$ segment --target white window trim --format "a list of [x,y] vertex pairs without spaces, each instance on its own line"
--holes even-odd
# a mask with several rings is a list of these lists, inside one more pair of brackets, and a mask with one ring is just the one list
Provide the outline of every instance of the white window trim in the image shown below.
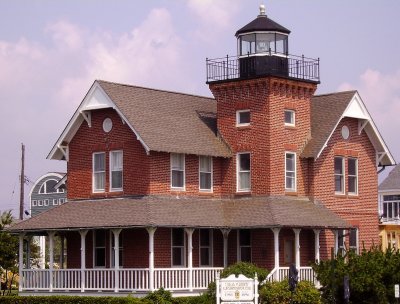
[[[199,229],[199,266],[202,267],[213,267],[213,229]],[[201,264],[201,249],[204,248],[208,248],[209,250],[210,258],[209,256],[210,262],[209,260],[209,265],[205,265]],[[202,246],[201,243],[201,230],[207,230],[209,234],[210,245],[208,246]]]
[[[64,191],[65,190],[60,191],[62,190],[58,188],[55,192],[48,192],[47,189],[47,182],[50,181],[55,181],[57,185],[58,182],[60,182],[53,178],[51,178],[44,181],[39,189],[38,194],[43,195],[53,195],[57,193],[63,193]],[[43,187],[44,192],[42,193],[40,193],[40,192]]]
[[[336,188],[335,190],[335,194],[339,195],[343,195],[345,194],[346,184],[345,167],[345,157],[341,156],[334,156],[334,177],[336,177],[338,174],[335,173],[335,158],[341,158],[342,160],[342,179],[343,180],[342,187],[342,191],[336,191]],[[335,178],[334,179],[334,184],[335,182]],[[335,188],[335,183],[334,186]]]
[[[173,190],[186,191],[186,170],[186,158],[185,154],[181,153],[170,153],[170,188]],[[174,187],[172,184],[172,170],[173,172],[172,163],[172,156],[175,154],[182,155],[183,157],[183,187]]]
[[[249,112],[250,114],[250,110],[248,109],[244,109],[246,110],[237,110],[236,113],[236,126],[238,127],[249,126],[250,124],[250,122],[248,123],[240,123],[240,113],[242,113]],[[251,115],[250,117],[250,121],[251,121]]]
[[[92,193],[101,193],[105,192],[105,190],[106,183],[105,181],[104,188],[104,189],[95,189],[95,155],[100,154],[104,154],[105,157],[106,155],[106,153],[104,152],[94,152],[92,155]],[[104,171],[104,175],[106,176],[106,171],[105,169]],[[104,168],[106,169],[106,164],[105,164]],[[96,173],[102,172],[103,172],[103,171],[99,171]],[[106,162],[106,160],[104,161]]]
[[[354,228],[355,232],[356,230],[356,248],[350,246],[350,236],[349,239],[349,249],[355,249],[356,254],[359,254],[359,230],[358,228]],[[352,229],[351,228],[348,233],[350,233],[350,231],[351,230],[354,230]]]
[[[104,246],[97,246],[96,241],[96,234],[98,230],[93,230],[92,237],[93,235],[93,264],[93,268],[97,269],[98,268],[103,269],[101,268],[106,268],[107,265],[106,260],[106,240],[104,240]],[[96,266],[96,249],[98,248],[104,248],[105,255],[104,264],[106,265],[102,266]],[[106,236],[106,233],[104,233],[104,236]]]
[[[252,237],[251,230],[249,229],[237,229],[237,260],[238,262],[242,261],[241,256],[241,248],[244,247],[250,247],[250,264],[252,261]],[[241,246],[240,241],[240,231],[242,230],[249,230],[250,232],[250,245],[248,246]]]
[[[297,154],[294,152],[286,151],[285,154],[285,158],[284,162],[285,166],[285,191],[290,192],[296,192],[297,190]],[[294,189],[286,187],[286,180],[287,174],[286,176],[287,171],[286,164],[286,157],[289,153],[290,154],[294,155]]]
[[[124,155],[123,154],[123,150],[114,150],[109,152],[109,184],[110,192],[116,192],[123,191],[123,183],[124,179],[123,176],[124,170],[123,159]],[[113,172],[111,167],[112,165],[112,154],[116,152],[121,152],[122,156],[122,183],[122,187],[118,188],[112,188],[112,172]]]
[[[347,159],[347,163],[349,163],[350,158],[351,159],[355,160],[356,168],[356,175],[352,175],[348,174],[347,178],[349,181],[349,177],[354,177],[356,178],[355,189],[357,191],[353,192],[348,191],[348,195],[351,196],[357,196],[358,194],[358,158],[350,157]],[[347,188],[348,186],[348,181],[347,183]]]
[[296,123],[295,111],[294,110],[286,109],[285,108],[284,112],[291,112],[292,114],[293,122],[291,123],[286,123],[286,120],[284,123],[285,127],[286,126],[294,127]]
[[[249,152],[239,152],[241,153],[237,153],[236,158],[236,191],[239,192],[251,192],[251,153]],[[249,172],[250,174],[250,188],[246,189],[239,189],[239,184],[240,186],[239,179],[239,172],[240,174],[239,167],[240,169],[239,162],[239,156],[243,154],[249,154],[250,156],[250,170],[248,171],[241,171],[244,172]]]
[[[213,157],[211,156],[199,156],[199,177],[198,175],[199,183],[199,191],[204,192],[213,192]],[[211,173],[211,188],[209,189],[202,189],[201,186],[201,173]],[[211,160],[211,172],[209,172],[201,171],[201,158],[204,157],[209,157]]]
[[[171,268],[179,268],[186,267],[186,252],[187,248],[186,243],[186,233],[184,229],[182,228],[171,228],[170,236],[171,240]],[[183,230],[183,265],[173,265],[173,248],[181,248],[182,246],[174,246],[173,243],[173,229],[181,229]]]
[[32,207],[36,207],[37,205],[37,200],[32,200]]

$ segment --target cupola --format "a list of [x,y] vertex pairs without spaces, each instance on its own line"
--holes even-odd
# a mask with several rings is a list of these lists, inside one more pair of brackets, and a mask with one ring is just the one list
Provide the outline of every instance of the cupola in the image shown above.
[[260,5],[260,12],[256,19],[255,19],[237,31],[235,35],[237,37],[238,53],[241,77],[258,76],[268,74],[284,76],[288,76],[288,37],[291,31],[267,17],[264,5]]

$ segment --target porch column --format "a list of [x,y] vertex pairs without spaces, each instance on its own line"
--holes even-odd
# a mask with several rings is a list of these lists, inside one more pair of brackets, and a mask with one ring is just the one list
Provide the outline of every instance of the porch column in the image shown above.
[[114,238],[114,274],[115,278],[114,282],[115,286],[114,287],[114,291],[117,292],[119,291],[119,245],[119,236],[122,229],[112,229],[112,231]]
[[45,253],[46,243],[46,237],[44,236],[39,236],[39,240],[40,254],[40,258],[39,262],[41,270],[46,268],[46,257]]
[[148,227],[146,229],[149,235],[149,290],[152,291],[154,290],[154,235],[157,228],[155,227]]
[[85,230],[81,230],[79,231],[81,238],[81,292],[84,292],[85,290],[85,277],[86,259],[86,236],[88,232],[88,231],[86,228]]
[[24,233],[20,233],[19,236],[19,291],[21,292],[23,288],[24,279],[22,273],[24,264],[23,263],[24,244],[24,238],[25,234]]
[[276,269],[276,273],[277,281],[280,281],[280,273],[279,269],[280,265],[279,256],[279,233],[281,228],[271,228],[272,231],[274,235],[274,268]]
[[320,259],[320,248],[319,239],[320,231],[322,230],[317,229],[313,229],[315,236],[315,259],[316,263],[319,263]]
[[188,283],[189,291],[193,291],[193,255],[192,253],[193,249],[192,242],[192,238],[194,230],[194,228],[185,228],[185,231],[188,237],[188,260],[189,276]]
[[297,269],[299,270],[300,268],[300,233],[301,229],[293,229],[293,230],[295,234],[295,264]]
[[223,264],[225,269],[228,265],[228,238],[230,231],[230,229],[221,229],[221,231],[223,235]]
[[55,233],[54,231],[50,231],[49,233],[48,231],[49,239],[49,292],[52,292],[53,290],[53,278],[54,260],[54,239]]

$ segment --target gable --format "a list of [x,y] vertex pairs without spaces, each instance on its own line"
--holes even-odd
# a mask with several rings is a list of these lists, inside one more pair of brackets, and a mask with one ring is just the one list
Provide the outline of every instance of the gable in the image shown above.
[[29,193],[29,197],[30,197],[34,194],[38,194],[39,190],[43,183],[44,183],[48,180],[52,179],[57,181],[61,181],[59,180],[62,179],[63,175],[59,173],[52,172],[43,175],[36,180]]
[[342,92],[331,94],[315,96],[312,101],[311,108],[312,130],[311,139],[305,147],[301,156],[317,159],[326,147],[329,141],[342,119],[346,117],[358,119],[358,134],[365,131],[376,152],[377,162],[378,166],[394,165],[395,161],[379,132],[371,116],[357,91],[350,91],[348,92]]

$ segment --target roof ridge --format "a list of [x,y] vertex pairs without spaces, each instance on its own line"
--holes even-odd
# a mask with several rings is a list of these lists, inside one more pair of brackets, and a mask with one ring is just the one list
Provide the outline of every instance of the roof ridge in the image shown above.
[[331,95],[341,94],[350,93],[356,93],[359,91],[357,90],[345,90],[347,91],[343,91],[333,92],[327,93],[315,95],[312,97],[319,97]]
[[174,91],[169,90],[165,90],[147,87],[134,85],[125,83],[121,83],[110,81],[100,79],[96,79],[96,81],[101,82],[118,85],[123,86],[131,87],[136,88],[149,90],[161,92],[177,94],[182,95],[195,97],[209,99],[215,101],[215,98],[211,97],[203,96],[200,95],[187,93]]

